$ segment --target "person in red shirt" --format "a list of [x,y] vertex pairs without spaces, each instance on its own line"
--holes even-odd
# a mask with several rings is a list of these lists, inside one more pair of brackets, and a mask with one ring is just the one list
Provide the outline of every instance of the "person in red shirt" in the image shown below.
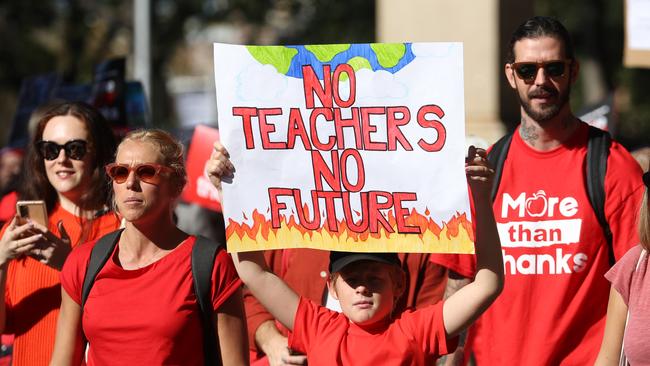
[[[466,171],[474,200],[477,224],[476,245],[478,272],[473,282],[443,302],[418,309],[395,313],[395,303],[405,289],[405,275],[400,266],[397,253],[351,253],[331,252],[330,257],[328,287],[329,294],[340,303],[342,313],[330,310],[295,293],[285,282],[270,271],[266,265],[262,252],[235,253],[233,257],[237,271],[254,296],[290,331],[289,348],[307,355],[310,365],[430,365],[438,356],[451,352],[455,347],[454,339],[459,332],[471,324],[497,297],[503,287],[503,267],[498,236],[490,203],[490,194],[493,172],[488,166],[485,151],[470,147]],[[233,169],[224,147],[216,144],[212,157],[205,167],[216,187],[220,189],[221,177],[232,173]]]
[[[83,359],[84,337],[89,343],[87,365],[205,365],[217,360],[205,360],[202,350],[203,334],[200,312],[193,286],[191,254],[197,238],[180,230],[173,221],[173,208],[186,182],[182,145],[168,133],[160,130],[142,130],[129,133],[119,145],[114,163],[106,165],[106,172],[112,180],[115,209],[125,220],[125,228],[121,233],[112,255],[98,273],[82,309],[81,303],[82,289],[90,255],[96,241],[83,244],[72,251],[61,273],[62,297],[55,348],[50,365],[80,365]],[[216,334],[222,365],[246,365],[248,354],[240,282],[230,257],[221,246],[215,256],[212,277],[212,303]]]
[[0,289],[4,294],[4,301],[0,302],[0,328],[4,333],[15,334],[12,365],[43,365],[49,363],[54,343],[56,321],[61,300],[59,272],[72,248],[82,242],[96,238],[116,229],[119,225],[119,220],[109,209],[108,181],[103,171],[103,165],[111,161],[115,148],[115,140],[108,124],[98,111],[85,103],[75,102],[65,102],[52,105],[39,120],[33,137],[26,154],[26,168],[18,195],[18,200],[45,200],[48,214],[47,228],[35,222],[23,222],[14,217],[3,228],[0,241]]
[[[610,245],[589,201],[585,173],[590,126],[573,115],[569,101],[571,88],[578,78],[579,64],[575,57],[569,33],[560,22],[552,18],[536,16],[527,20],[516,29],[510,41],[510,53],[504,68],[505,75],[520,104],[521,122],[514,132],[494,199],[493,208],[500,236],[505,269],[506,285],[502,294],[469,331],[467,346],[478,366],[493,365],[592,365],[596,359],[604,328],[609,286],[604,276],[614,259],[619,260],[638,240],[634,229],[637,209],[643,190],[640,167],[623,146],[613,140],[610,146],[604,183],[605,199],[603,211],[612,232],[612,241]],[[431,258],[455,272],[470,279],[475,272],[469,256],[450,256],[436,255]],[[458,288],[463,280],[450,278],[447,286]]]
[[[264,251],[265,259],[271,270],[281,278],[298,294],[317,303],[339,311],[338,304],[327,292],[327,279],[331,276],[328,269],[329,261],[329,251],[304,248],[294,248],[290,249]],[[283,363],[282,359],[289,360],[295,364],[307,364],[306,357],[288,349],[288,332],[255,298],[249,291],[245,289],[244,297],[251,354],[251,365],[259,366],[268,365],[274,366]],[[399,313],[408,308],[418,308],[437,303],[442,298],[447,274],[445,268],[431,262],[428,253],[398,253],[401,268],[406,273],[406,288],[404,294],[398,298],[394,312]]]
[[[611,283],[609,302],[607,310],[607,317],[603,340],[595,366],[619,365],[620,357],[624,356],[629,365],[645,365],[650,364],[650,350],[647,346],[647,341],[650,337],[650,287],[650,267],[647,253],[650,249],[650,204],[648,200],[648,191],[650,187],[650,171],[643,174],[643,180],[646,187],[640,209],[638,230],[639,234],[640,244],[631,249],[607,272],[606,277]],[[624,355],[620,354],[624,349]]]

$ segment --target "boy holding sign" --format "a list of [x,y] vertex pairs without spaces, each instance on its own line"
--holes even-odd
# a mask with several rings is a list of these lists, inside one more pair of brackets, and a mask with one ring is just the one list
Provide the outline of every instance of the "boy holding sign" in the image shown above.
[[[266,267],[262,252],[234,253],[233,258],[240,277],[262,304],[282,323],[293,332],[289,339],[289,347],[307,355],[311,365],[344,365],[406,364],[417,365],[429,364],[439,356],[454,351],[456,344],[455,337],[485,311],[503,289],[503,266],[500,245],[490,201],[490,193],[493,171],[488,165],[485,150],[470,147],[466,167],[467,178],[473,194],[476,216],[476,233],[477,273],[474,281],[444,301],[415,311],[406,311],[400,314],[392,314],[396,300],[404,290],[404,274],[399,267],[397,255],[388,253],[350,253],[332,252],[330,259],[330,271],[332,275],[328,282],[329,294],[340,301],[343,314],[333,312],[300,297]],[[206,168],[217,188],[221,185],[220,177],[231,174],[234,170],[223,147],[217,143],[212,157]]]

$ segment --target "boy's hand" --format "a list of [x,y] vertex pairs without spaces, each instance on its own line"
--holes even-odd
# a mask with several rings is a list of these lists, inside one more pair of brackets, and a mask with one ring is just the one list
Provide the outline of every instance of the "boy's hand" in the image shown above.
[[229,154],[223,145],[218,141],[214,143],[212,152],[210,158],[206,163],[205,168],[205,172],[214,186],[218,189],[220,197],[221,195],[221,184],[222,178],[233,174],[235,170],[229,158]]
[[489,199],[493,182],[494,172],[489,163],[486,150],[481,148],[477,148],[472,145],[469,147],[465,165],[465,169],[468,181],[473,195],[480,196],[486,195]]

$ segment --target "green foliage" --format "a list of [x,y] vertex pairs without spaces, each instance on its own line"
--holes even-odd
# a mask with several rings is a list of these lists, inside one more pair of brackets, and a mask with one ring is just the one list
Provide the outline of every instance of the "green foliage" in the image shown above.
[[377,57],[379,64],[386,68],[394,67],[404,55],[406,51],[406,45],[399,43],[392,44],[371,44],[371,47],[375,53]]
[[259,62],[264,65],[271,65],[281,74],[285,74],[288,72],[292,59],[299,52],[294,48],[290,48],[282,46],[271,46],[267,47],[253,46],[248,46],[247,48],[251,55]]
[[346,50],[350,48],[350,44],[343,44],[339,45],[307,45],[306,49],[313,53],[319,61],[323,62],[327,62],[333,59],[337,54]]
[[[361,0],[317,0],[307,1],[291,0],[295,14],[302,13],[313,14],[300,29],[282,36],[279,41],[285,44],[321,44],[344,43],[369,43],[375,40],[375,1]],[[300,9],[306,6],[310,9]]]

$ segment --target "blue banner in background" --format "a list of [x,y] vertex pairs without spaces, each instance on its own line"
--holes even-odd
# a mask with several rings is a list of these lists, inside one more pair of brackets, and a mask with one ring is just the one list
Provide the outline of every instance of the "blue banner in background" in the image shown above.
[[143,86],[139,81],[125,81],[124,58],[104,61],[96,67],[93,83],[89,84],[67,84],[63,82],[61,75],[54,73],[33,76],[23,80],[19,95],[16,113],[14,117],[6,146],[25,148],[29,142],[29,120],[32,113],[36,108],[48,102],[57,100],[68,101],[85,101],[98,108],[111,125],[117,136],[121,136],[129,130],[146,127],[149,116],[149,110]]
[[23,148],[27,146],[29,139],[28,125],[31,114],[35,108],[51,99],[60,81],[60,76],[55,73],[47,73],[49,74],[36,75],[23,80],[19,94],[16,111],[11,128],[7,145],[9,147],[18,147]]

